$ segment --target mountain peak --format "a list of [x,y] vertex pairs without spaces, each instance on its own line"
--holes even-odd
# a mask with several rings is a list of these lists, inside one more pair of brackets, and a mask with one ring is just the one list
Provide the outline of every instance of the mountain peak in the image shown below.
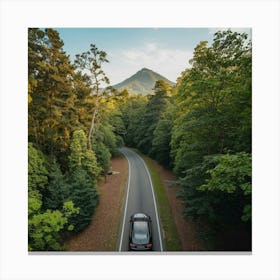
[[144,67],[145,68],[143,68],[138,72],[145,71],[153,71],[149,69]]
[[133,75],[119,84],[113,85],[113,87],[119,90],[127,89],[129,92],[134,93],[145,95],[149,94],[153,92],[153,89],[157,80],[162,80],[166,82],[172,86],[176,84],[172,82],[166,78],[159,74],[145,67],[144,67]]

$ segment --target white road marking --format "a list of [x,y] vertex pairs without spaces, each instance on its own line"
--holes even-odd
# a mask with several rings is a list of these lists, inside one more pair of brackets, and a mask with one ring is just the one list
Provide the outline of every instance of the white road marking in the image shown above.
[[123,220],[121,235],[119,248],[119,252],[121,251],[122,247],[123,238],[124,228],[126,217],[127,208],[128,200],[130,185],[130,173],[131,171],[130,162],[128,158],[125,153],[123,153],[127,160],[128,161],[129,169],[128,181],[126,200],[124,213]]
[[157,210],[157,206],[154,193],[154,189],[151,177],[145,162],[144,161],[137,153],[135,153],[137,157],[141,160],[145,168],[148,175],[152,191],[153,198],[154,202],[155,211],[157,222],[159,236],[160,246],[160,250],[163,251],[162,240],[160,228],[159,223],[158,213]]

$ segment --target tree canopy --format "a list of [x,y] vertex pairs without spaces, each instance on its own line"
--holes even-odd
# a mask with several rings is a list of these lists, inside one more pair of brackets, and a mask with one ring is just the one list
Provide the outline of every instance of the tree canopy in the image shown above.
[[225,224],[246,224],[247,228],[251,228],[251,160],[252,86],[252,47],[247,35],[228,30],[215,33],[212,45],[205,41],[200,42],[194,49],[193,57],[190,61],[191,67],[184,70],[178,79],[175,87],[171,89],[167,87],[160,81],[156,83],[154,91],[148,98],[130,98],[123,110],[123,121],[126,128],[125,143],[156,159],[160,163],[172,169],[181,188],[179,194],[184,204],[184,218],[206,223],[215,230]]
[[[117,143],[122,143],[123,130],[124,126],[120,117],[116,118],[115,122],[109,123],[119,112],[115,104],[116,100],[113,90],[110,94],[100,89],[101,82],[109,84],[109,80],[102,68],[102,64],[107,61],[105,53],[91,43],[89,51],[77,55],[75,63],[73,65],[63,49],[64,44],[56,30],[50,29],[29,28],[28,33],[28,150],[28,196],[29,206],[28,210],[29,224],[29,250],[64,250],[63,238],[73,232],[78,232],[85,228],[92,219],[94,212],[99,200],[97,185],[98,178],[101,172],[108,169],[111,155],[117,155]],[[112,104],[115,109],[111,114]]]

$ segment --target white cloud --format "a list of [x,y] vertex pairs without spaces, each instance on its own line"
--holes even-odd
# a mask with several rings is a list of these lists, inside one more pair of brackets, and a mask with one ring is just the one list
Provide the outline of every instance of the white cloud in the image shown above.
[[152,42],[136,48],[124,49],[120,51],[112,53],[110,57],[109,56],[110,63],[107,65],[105,70],[110,78],[112,84],[118,83],[122,81],[132,75],[139,70],[145,67],[150,69],[160,74],[173,81],[175,81],[186,68],[190,66],[189,61],[192,56],[193,50],[185,50],[166,48],[162,48],[156,43]]
[[[162,75],[170,80],[175,82],[177,78],[181,75],[181,72],[190,67],[189,62],[193,55],[193,49],[176,49],[169,47],[162,47],[158,42],[151,41],[140,46],[118,50],[111,51],[108,56],[110,63],[103,67],[104,69],[110,79],[112,85],[121,82],[143,68],[148,68]],[[251,36],[251,28],[230,28],[233,31],[249,34],[249,39]],[[229,28],[209,28],[209,34],[213,34],[219,30],[228,30]]]
[[156,43],[147,43],[146,45],[146,49],[148,52],[152,52],[157,50],[159,47]]

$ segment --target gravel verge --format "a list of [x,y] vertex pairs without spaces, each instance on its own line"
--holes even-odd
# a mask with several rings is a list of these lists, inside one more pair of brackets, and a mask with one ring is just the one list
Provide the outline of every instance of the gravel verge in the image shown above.
[[128,164],[126,160],[123,156],[120,156],[111,160],[111,169],[114,173],[111,175],[107,175],[106,182],[104,177],[101,177],[98,183],[99,203],[93,216],[92,221],[88,227],[78,234],[71,236],[66,242],[67,251],[80,251],[105,252],[116,251],[119,229],[121,218],[122,207],[124,198],[128,169]]

